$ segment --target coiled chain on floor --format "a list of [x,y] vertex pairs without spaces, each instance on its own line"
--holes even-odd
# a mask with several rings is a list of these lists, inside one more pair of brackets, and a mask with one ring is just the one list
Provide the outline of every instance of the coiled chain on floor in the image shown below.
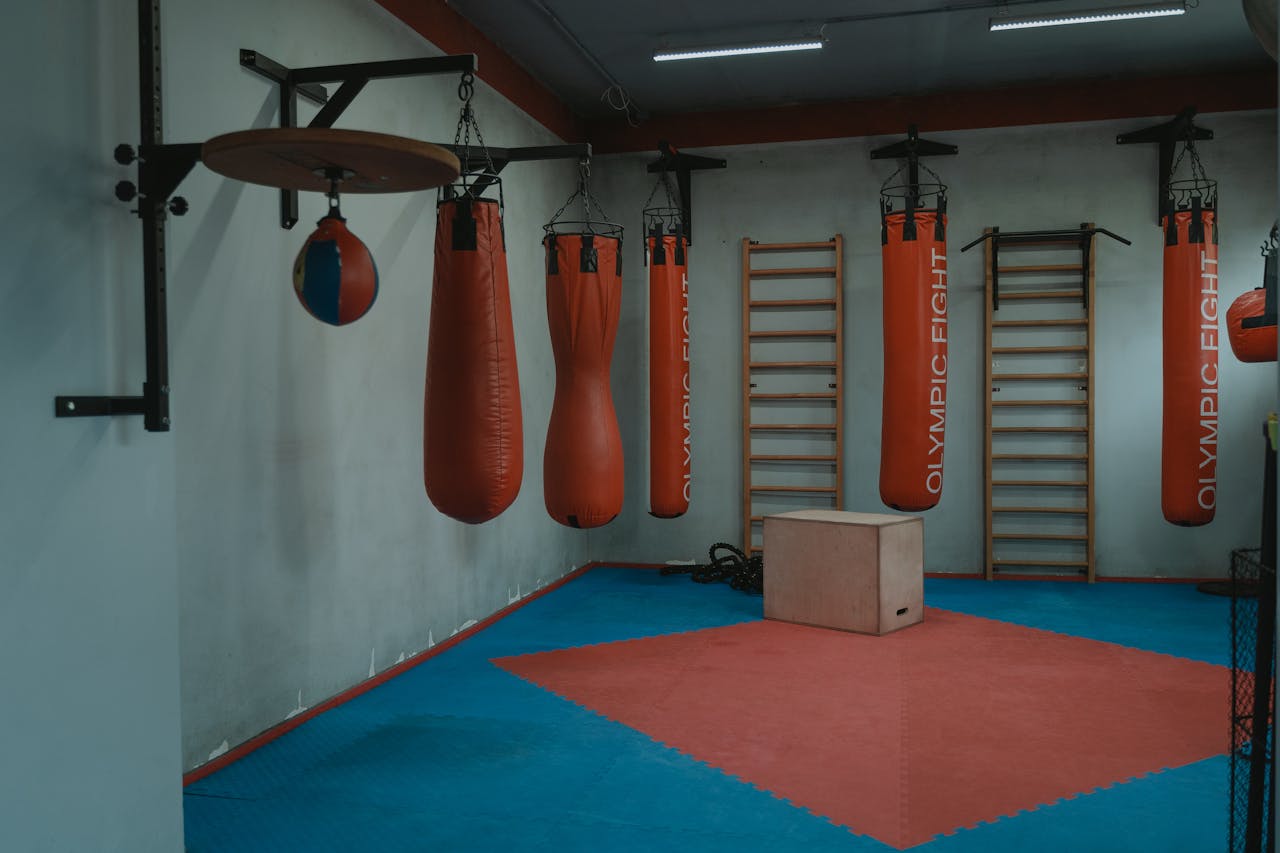
[[732,589],[755,594],[763,594],[763,556],[759,554],[749,557],[736,547],[726,543],[715,543],[709,549],[709,564],[671,565],[660,569],[662,575],[690,574],[696,583],[712,583],[728,581]]

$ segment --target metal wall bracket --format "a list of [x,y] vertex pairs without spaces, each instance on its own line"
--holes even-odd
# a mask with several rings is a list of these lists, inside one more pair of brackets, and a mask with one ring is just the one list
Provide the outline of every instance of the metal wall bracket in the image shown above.
[[918,130],[916,124],[909,124],[906,140],[872,150],[870,155],[873,160],[886,159],[905,160],[908,171],[907,183],[908,189],[907,206],[914,209],[919,207],[919,161],[922,156],[949,156],[958,154],[958,146],[921,139],[918,135]]
[[474,182],[469,185],[474,196],[478,196],[494,182],[488,173],[490,161],[493,168],[492,175],[497,176],[509,163],[561,159],[589,160],[592,155],[591,145],[587,143],[509,148],[487,146],[488,158],[485,157],[485,149],[476,145],[464,146],[450,143],[439,145],[458,156],[463,173],[477,173]]
[[665,172],[676,172],[684,234],[687,245],[692,245],[691,226],[692,201],[691,196],[691,172],[697,170],[727,168],[727,162],[723,159],[682,153],[670,145],[667,140],[659,141],[659,158],[647,165],[647,172],[653,174]]
[[[478,58],[472,54],[370,62],[291,69],[253,50],[241,49],[239,61],[241,65],[278,85],[280,98],[280,128],[297,127],[297,97],[301,96],[322,107],[307,126],[314,128],[330,128],[370,80],[375,79],[455,73],[475,72]],[[291,229],[298,221],[298,195],[296,190],[281,190],[281,228]],[[340,83],[339,87],[331,96],[321,83]]]
[[1156,224],[1160,224],[1172,174],[1175,150],[1178,143],[1194,140],[1213,140],[1213,131],[1194,125],[1195,106],[1187,106],[1171,121],[1122,134],[1117,137],[1116,142],[1121,145],[1130,144],[1159,143],[1159,154],[1157,180],[1157,211]]
[[138,184],[123,180],[116,186],[116,196],[123,201],[137,201],[136,211],[143,227],[143,253],[146,375],[141,396],[55,396],[54,417],[142,415],[146,431],[166,431],[170,429],[167,330],[165,235],[167,213],[182,215],[188,208],[184,198],[169,198],[200,158],[200,144],[163,144],[161,85],[160,0],[138,0],[140,140],[137,152],[129,145],[116,146],[115,160],[124,166],[138,161]]

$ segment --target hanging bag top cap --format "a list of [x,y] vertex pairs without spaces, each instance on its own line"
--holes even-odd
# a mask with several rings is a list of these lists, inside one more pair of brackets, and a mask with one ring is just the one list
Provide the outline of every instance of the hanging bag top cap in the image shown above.
[[[556,212],[548,223],[543,226],[546,237],[550,238],[560,235],[589,235],[618,240],[621,244],[625,228],[620,224],[610,221],[599,202],[589,190],[590,167],[589,161],[585,158],[579,162],[579,180],[575,189]],[[582,207],[582,218],[565,220],[561,219],[575,199],[580,199]]]

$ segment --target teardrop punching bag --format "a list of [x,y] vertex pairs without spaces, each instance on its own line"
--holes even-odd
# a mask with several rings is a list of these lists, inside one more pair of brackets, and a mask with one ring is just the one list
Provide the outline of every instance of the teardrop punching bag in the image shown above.
[[544,500],[549,515],[560,523],[573,528],[594,528],[608,523],[621,511],[623,500],[623,461],[620,434],[610,388],[610,365],[620,315],[621,279],[621,237],[586,234],[550,234],[545,238],[547,315],[556,369],[556,384],[544,455]]
[[424,482],[429,499],[439,511],[462,522],[476,524],[495,518],[515,500],[521,484],[523,469],[523,440],[519,386],[501,214],[497,201],[463,196],[442,201],[438,208],[424,406]]
[[690,379],[687,244],[682,225],[678,222],[665,234],[661,222],[652,226],[646,239],[649,268],[649,390],[650,515],[660,518],[676,518],[688,510],[691,491]]
[[1248,363],[1271,362],[1277,360],[1277,309],[1276,302],[1277,280],[1277,258],[1275,249],[1271,249],[1265,256],[1263,287],[1245,292],[1234,301],[1227,312],[1227,328],[1232,351],[1240,361]]
[[1211,522],[1216,509],[1216,465],[1218,453],[1219,411],[1218,247],[1216,209],[1198,196],[1191,200],[1189,209],[1167,209],[1162,219],[1165,238],[1163,265],[1163,369],[1162,510],[1167,521],[1182,526],[1197,526]]
[[936,209],[908,207],[902,212],[891,212],[886,204],[882,209],[883,315],[884,365],[880,483],[881,501],[894,509],[919,512],[936,506],[942,491],[948,367],[947,333],[946,198],[940,194]]

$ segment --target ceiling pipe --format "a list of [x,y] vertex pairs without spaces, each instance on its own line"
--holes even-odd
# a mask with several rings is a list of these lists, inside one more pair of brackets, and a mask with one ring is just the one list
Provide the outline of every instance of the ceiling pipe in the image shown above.
[[624,94],[624,107],[630,117],[640,118],[644,117],[644,113],[631,99],[626,89],[617,79],[600,61],[576,36],[551,8],[542,0],[528,0],[529,3],[543,13],[566,40],[570,42],[580,54],[609,85],[610,89],[617,89]]

